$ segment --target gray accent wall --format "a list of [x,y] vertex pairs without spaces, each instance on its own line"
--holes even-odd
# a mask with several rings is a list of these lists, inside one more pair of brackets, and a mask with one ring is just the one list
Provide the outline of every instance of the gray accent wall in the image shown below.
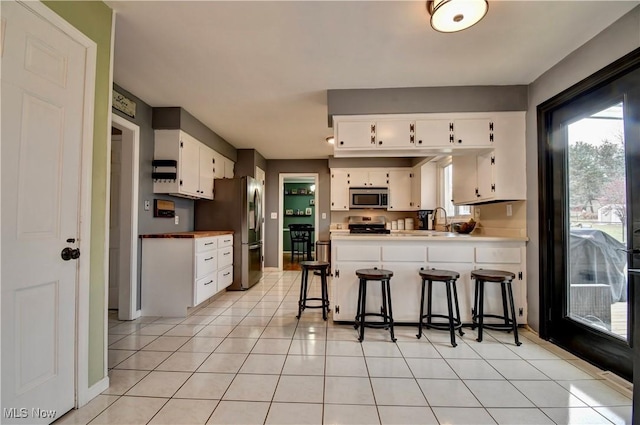
[[[319,227],[316,231],[319,240],[329,240],[329,229],[331,216],[330,205],[330,176],[328,162],[325,158],[315,160],[266,160],[266,183],[265,240],[264,254],[265,260],[265,267],[278,267],[278,240],[282,233],[279,227],[279,219],[271,219],[271,212],[279,212],[279,177],[280,173],[305,173],[318,174],[318,186],[316,190],[319,196],[316,212],[318,216]],[[322,219],[322,213],[326,213],[326,219]]]
[[512,85],[510,86],[466,86],[444,87],[393,88],[371,89],[340,89],[328,90],[327,94],[328,116],[329,127],[333,127],[332,122],[333,115],[387,114],[414,113],[463,112],[518,111],[523,111],[527,109],[527,85]]
[[527,109],[526,142],[527,198],[527,233],[529,237],[527,248],[527,279],[528,325],[536,331],[540,328],[539,253],[539,225],[538,202],[539,198],[538,177],[538,145],[537,122],[537,106],[625,55],[640,47],[640,6],[634,9],[544,73],[529,86],[529,100]]
[[248,176],[255,177],[255,171],[256,167],[261,168],[266,174],[267,161],[256,149],[237,149],[237,161],[235,165],[234,172],[236,177],[243,176]]
[[396,158],[390,157],[386,158],[384,157],[376,158],[378,157],[360,158],[340,158],[330,157],[328,161],[328,168],[381,168],[404,167],[412,167],[414,158]]
[[224,139],[201,122],[187,111],[180,107],[155,107],[153,111],[152,125],[154,129],[181,129],[219,153],[235,162],[237,161],[237,154],[236,149]]

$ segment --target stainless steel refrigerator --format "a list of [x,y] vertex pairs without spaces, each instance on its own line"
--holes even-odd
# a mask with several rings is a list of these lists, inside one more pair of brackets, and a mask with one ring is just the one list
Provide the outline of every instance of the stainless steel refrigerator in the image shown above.
[[208,201],[200,200],[195,202],[195,215],[194,220],[195,230],[234,230],[234,276],[233,283],[227,289],[232,290],[247,290],[262,278],[262,260],[263,256],[261,235],[262,229],[261,196],[262,196],[260,184],[254,178],[246,176],[232,179],[216,179],[214,185],[214,201]]

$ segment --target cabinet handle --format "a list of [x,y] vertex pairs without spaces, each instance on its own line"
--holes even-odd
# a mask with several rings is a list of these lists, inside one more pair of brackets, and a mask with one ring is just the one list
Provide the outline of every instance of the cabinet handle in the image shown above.
[[344,141],[340,141],[339,145],[340,143],[340,145],[344,145]]
[[226,272],[228,273],[224,273],[223,276],[227,276],[230,275],[230,272]]
[[210,280],[209,282],[204,283],[204,286],[206,286],[214,282],[212,281],[214,280]]
[[222,254],[224,255],[227,256],[225,255],[230,255],[230,252],[229,251]]
[[418,140],[418,144],[422,144],[423,143],[422,140]]
[[212,243],[214,242],[210,242],[203,244],[206,246],[214,244]]
[[230,240],[224,240],[225,243],[230,242],[232,241]]
[[204,261],[208,261],[213,259],[213,257],[208,257],[210,258],[205,258]]
[[461,138],[460,140],[459,138],[458,143],[461,144],[462,142]]
[[377,143],[380,145],[384,144],[383,143],[383,141],[381,140]]

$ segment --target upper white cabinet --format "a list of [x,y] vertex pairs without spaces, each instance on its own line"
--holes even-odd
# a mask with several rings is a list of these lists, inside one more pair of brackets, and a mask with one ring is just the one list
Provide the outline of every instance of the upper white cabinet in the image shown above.
[[388,211],[406,211],[413,210],[412,199],[412,171],[411,167],[406,169],[394,170],[389,171],[389,200]]
[[213,199],[214,158],[213,150],[181,130],[155,130],[154,160],[154,193],[166,193],[182,197],[195,198]]
[[224,178],[225,176],[225,157],[219,153],[215,151],[213,151],[214,161],[214,178]]
[[[495,147],[495,141],[501,131],[498,125],[507,125],[514,116],[512,112],[485,112],[483,113],[444,113],[422,114],[399,114],[352,116],[334,116],[334,130],[336,138],[334,153],[335,157],[358,156],[427,156],[437,154],[457,154],[466,151],[485,149]],[[524,131],[521,136],[524,140]]]
[[349,210],[349,182],[348,171],[345,169],[331,169],[331,210],[335,211],[338,210]]
[[349,187],[389,187],[388,174],[385,170],[346,169],[348,180],[347,182]]
[[235,163],[231,160],[225,157],[223,157],[224,167],[224,178],[233,178],[234,176],[234,169]]
[[411,189],[411,210],[434,209],[437,205],[437,168],[435,163],[430,162],[420,165],[414,166],[412,170]]
[[511,112],[500,114],[493,122],[493,143],[488,150],[462,155],[454,155],[452,162],[453,185],[452,190],[453,203],[457,205],[466,204],[472,204],[502,200],[526,200],[525,138],[525,112]]

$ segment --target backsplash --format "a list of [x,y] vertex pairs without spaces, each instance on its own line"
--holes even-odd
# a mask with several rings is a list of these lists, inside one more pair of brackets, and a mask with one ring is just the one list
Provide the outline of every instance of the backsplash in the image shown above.
[[400,219],[410,218],[414,218],[414,228],[417,229],[417,211],[410,211],[400,212],[394,211],[392,212],[384,210],[374,210],[372,209],[368,210],[362,209],[364,210],[336,211],[331,212],[331,223],[332,229],[336,229],[336,225],[342,225],[343,230],[347,228],[348,222],[350,216],[367,216],[371,217],[376,216],[384,216],[387,222]]

